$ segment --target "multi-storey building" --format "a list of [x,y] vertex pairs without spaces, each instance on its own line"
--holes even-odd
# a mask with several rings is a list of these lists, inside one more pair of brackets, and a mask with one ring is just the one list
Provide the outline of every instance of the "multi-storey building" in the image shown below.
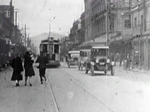
[[73,25],[70,31],[70,36],[69,37],[70,41],[74,43],[75,44],[77,44],[79,41],[78,32],[81,28],[81,20],[79,19],[75,21],[74,21]]
[[12,0],[10,1],[10,5],[0,5],[0,13],[4,14],[6,18],[10,20],[13,25],[14,23],[14,6],[12,4]]
[[81,19],[77,19],[79,20],[74,21],[73,25],[70,31],[69,37],[69,41],[68,44],[70,44],[69,47],[70,45],[70,49],[74,48],[80,44],[81,44],[81,38],[82,40],[81,33],[82,35],[81,30]]
[[[106,37],[107,38],[110,40],[110,39],[114,39],[115,36],[119,34],[124,34],[129,33],[131,34],[130,9],[130,4],[129,0],[108,0],[95,0],[89,1],[85,0],[85,36],[86,40],[95,40],[100,42],[105,41],[107,41]],[[91,34],[89,39],[87,35],[88,33],[92,33]],[[124,37],[119,37],[122,38]],[[89,28],[88,26],[89,24]],[[108,37],[107,35],[108,33]]]
[[116,53],[120,53],[122,58],[126,58],[125,57],[129,52],[131,55],[131,49],[130,51],[127,49],[130,49],[132,45],[131,41],[129,41],[132,37],[131,29],[131,25],[130,6],[130,1],[128,0],[94,0],[91,2],[92,10],[92,39],[96,42],[109,44],[112,52],[115,54]]
[[106,0],[94,0],[91,2],[92,14],[92,38],[95,42],[96,39],[99,39],[99,42],[106,42],[107,39],[105,35],[106,34],[106,30],[107,26],[105,25],[107,25],[106,21],[107,23],[106,18],[106,12],[107,8],[105,7],[107,7],[105,1]]
[[92,18],[91,20],[92,16],[92,11],[91,4],[92,0],[84,0],[85,6],[85,40],[86,42],[91,40],[92,38]]
[[133,66],[142,69],[149,69],[150,67],[150,0],[132,0],[131,9],[132,21],[132,25],[133,39],[134,37],[133,44]]
[[1,53],[0,54],[2,54],[2,51],[4,47],[6,48],[5,51],[6,52],[8,53],[4,53],[10,56],[12,54],[13,54],[14,51],[16,51],[16,49],[18,46],[18,44],[21,44],[21,37],[22,35],[19,29],[15,24],[14,26],[14,6],[12,4],[12,0],[10,0],[10,4],[8,5],[0,5],[0,40],[5,40],[3,44],[6,44],[7,46],[7,47],[3,45],[0,50]]
[[84,11],[81,15],[80,20],[81,18],[81,28],[79,32],[80,37],[78,38],[80,38],[79,41],[81,45],[84,41],[85,43],[85,13]]

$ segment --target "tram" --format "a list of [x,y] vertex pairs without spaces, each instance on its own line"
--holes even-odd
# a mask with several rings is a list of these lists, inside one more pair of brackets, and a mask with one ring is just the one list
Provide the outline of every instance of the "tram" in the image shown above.
[[52,37],[48,37],[48,39],[41,41],[40,48],[40,54],[45,54],[48,59],[48,62],[46,66],[48,67],[46,68],[51,67],[59,67],[60,65],[60,44],[59,40],[56,40]]

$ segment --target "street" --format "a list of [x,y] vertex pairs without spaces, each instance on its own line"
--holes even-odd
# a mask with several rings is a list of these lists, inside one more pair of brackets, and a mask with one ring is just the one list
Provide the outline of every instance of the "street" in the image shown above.
[[149,112],[150,110],[150,95],[149,97],[150,91],[150,84],[149,82],[150,78],[147,73],[143,73],[130,71],[125,71],[123,68],[116,66],[115,71],[115,76],[107,75],[108,76],[103,75],[99,75],[91,76],[83,71],[78,71],[76,66],[69,68],[68,69],[66,63],[61,63],[61,68],[52,68],[48,69],[46,74],[48,81],[43,84],[44,85],[40,84],[38,73],[38,69],[35,68],[36,76],[32,78],[32,82],[33,86],[32,87],[28,86],[24,86],[24,81],[20,82],[20,87],[15,87],[15,82],[10,82],[12,71],[11,67],[6,69],[0,72],[0,112]]

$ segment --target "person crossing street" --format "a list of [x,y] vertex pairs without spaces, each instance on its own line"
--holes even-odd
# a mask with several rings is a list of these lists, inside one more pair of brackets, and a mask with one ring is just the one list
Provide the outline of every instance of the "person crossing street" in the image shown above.
[[46,68],[46,64],[48,61],[45,55],[46,54],[42,54],[37,58],[36,63],[39,63],[38,69],[39,67],[39,73],[41,84],[43,84],[43,78],[44,78],[46,82],[46,75],[45,77]]

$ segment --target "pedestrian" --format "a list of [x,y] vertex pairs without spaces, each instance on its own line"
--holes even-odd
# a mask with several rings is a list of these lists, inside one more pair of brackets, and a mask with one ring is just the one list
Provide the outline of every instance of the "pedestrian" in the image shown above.
[[126,61],[127,59],[126,64],[126,69],[130,70],[131,62],[131,57],[128,53],[127,55],[127,57]]
[[31,81],[31,77],[35,75],[35,73],[33,67],[34,59],[33,61],[33,56],[29,48],[28,48],[24,56],[24,61],[25,75],[25,87],[27,85],[27,81],[29,78],[29,85],[32,86]]
[[38,69],[39,67],[39,73],[41,84],[43,84],[43,79],[44,77],[46,83],[46,78],[45,74],[46,70],[46,63],[48,63],[48,60],[45,54],[41,54],[40,57],[39,55],[36,61],[36,63],[39,63]]
[[16,87],[19,86],[20,86],[19,83],[19,81],[23,80],[22,73],[20,72],[23,72],[23,68],[22,61],[19,55],[17,53],[15,56],[10,63],[10,64],[13,69],[13,73],[11,79],[11,81],[16,81]]

